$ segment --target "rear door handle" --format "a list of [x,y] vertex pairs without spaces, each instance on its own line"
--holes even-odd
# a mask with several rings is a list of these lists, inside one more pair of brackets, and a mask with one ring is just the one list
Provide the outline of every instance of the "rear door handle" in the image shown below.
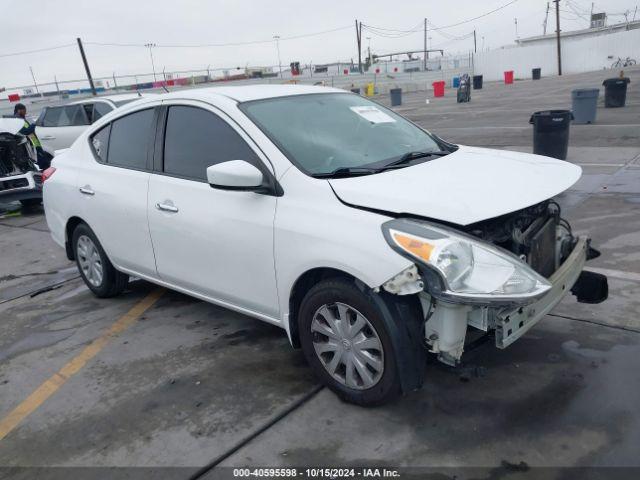
[[82,194],[88,195],[92,196],[95,195],[95,191],[93,191],[89,185],[85,185],[84,187],[80,187],[79,190]]
[[156,203],[156,207],[158,210],[170,212],[175,213],[176,213],[180,210],[175,206],[170,204],[162,203]]

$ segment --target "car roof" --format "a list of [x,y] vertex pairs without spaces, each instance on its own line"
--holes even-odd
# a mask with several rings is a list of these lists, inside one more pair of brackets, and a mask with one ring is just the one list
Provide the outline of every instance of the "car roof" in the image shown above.
[[103,95],[94,97],[90,97],[75,101],[70,104],[77,104],[91,102],[98,100],[108,100],[113,102],[127,100],[133,100],[146,97],[156,96],[159,94],[147,92],[141,92],[140,95],[137,93],[127,93],[119,94]]
[[190,99],[207,101],[222,96],[230,98],[238,102],[242,102],[287,96],[326,93],[345,93],[345,90],[328,87],[304,85],[280,85],[258,84],[258,85],[213,87],[183,90],[175,91],[161,95],[157,98],[166,99],[176,98],[183,99]]

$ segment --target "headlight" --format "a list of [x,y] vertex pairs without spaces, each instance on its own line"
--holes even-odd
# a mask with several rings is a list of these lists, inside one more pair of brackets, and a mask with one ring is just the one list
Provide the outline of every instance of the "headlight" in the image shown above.
[[389,221],[383,225],[383,231],[388,242],[396,251],[435,272],[442,282],[441,286],[435,286],[435,294],[476,302],[486,302],[500,301],[522,303],[540,296],[551,288],[551,284],[516,256],[504,250],[461,233],[427,223],[403,219]]

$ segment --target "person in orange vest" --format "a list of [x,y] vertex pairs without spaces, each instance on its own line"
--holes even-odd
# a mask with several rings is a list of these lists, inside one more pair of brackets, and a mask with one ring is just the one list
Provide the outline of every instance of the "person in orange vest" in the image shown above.
[[14,117],[22,119],[24,121],[24,125],[19,132],[22,135],[26,136],[30,141],[37,153],[37,162],[40,169],[43,170],[48,169],[51,163],[52,156],[42,148],[42,145],[35,132],[36,125],[29,122],[26,118],[27,110],[25,104],[19,103],[14,106]]

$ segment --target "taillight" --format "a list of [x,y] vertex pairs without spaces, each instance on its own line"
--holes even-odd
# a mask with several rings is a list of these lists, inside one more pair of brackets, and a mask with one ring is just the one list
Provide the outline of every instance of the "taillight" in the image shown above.
[[47,180],[55,173],[56,169],[55,167],[49,167],[42,172],[42,183],[43,183]]

